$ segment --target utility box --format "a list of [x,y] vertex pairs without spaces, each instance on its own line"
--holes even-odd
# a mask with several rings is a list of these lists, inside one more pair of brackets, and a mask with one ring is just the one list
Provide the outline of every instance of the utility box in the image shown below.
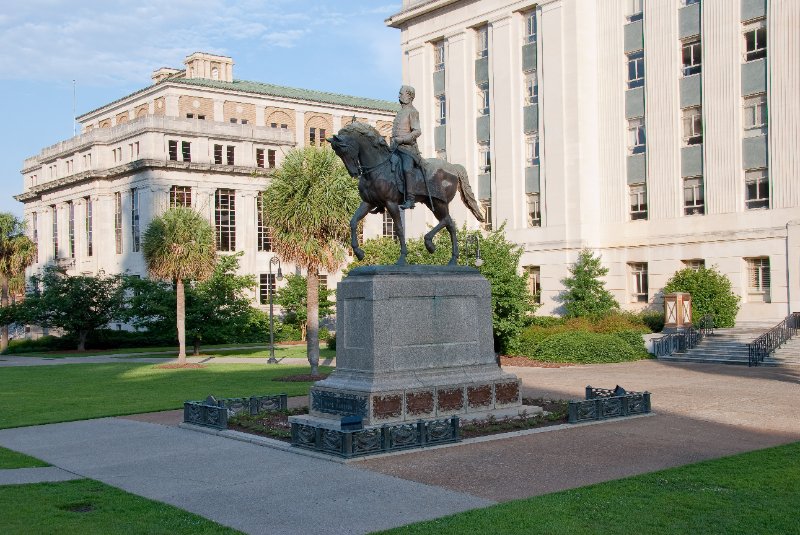
[[664,333],[672,333],[682,331],[692,326],[692,317],[691,294],[684,292],[677,292],[664,295],[665,317]]

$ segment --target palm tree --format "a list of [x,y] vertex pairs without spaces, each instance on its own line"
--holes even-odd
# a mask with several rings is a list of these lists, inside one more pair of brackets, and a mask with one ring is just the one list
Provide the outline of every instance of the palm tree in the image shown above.
[[[3,308],[9,305],[9,287],[18,292],[21,285],[24,289],[24,272],[27,267],[32,264],[36,253],[36,245],[24,233],[24,223],[11,213],[0,213],[0,304]],[[0,329],[0,351],[5,351],[8,346],[8,325],[3,325]]]
[[143,236],[142,250],[149,272],[155,277],[172,281],[176,283],[176,310],[179,347],[178,361],[181,365],[186,363],[185,324],[185,301],[184,280],[205,280],[213,273],[216,257],[215,236],[213,227],[201,214],[189,208],[179,206],[168,209],[163,215],[154,219],[148,226]]
[[281,257],[307,270],[307,351],[312,375],[318,375],[319,351],[319,322],[318,307],[319,269],[324,268],[329,272],[336,271],[346,259],[346,248],[349,241],[349,219],[361,203],[356,182],[348,174],[344,166],[334,152],[327,148],[306,147],[288,152],[281,166],[274,172],[267,188],[263,193],[264,218],[272,233],[274,250]]

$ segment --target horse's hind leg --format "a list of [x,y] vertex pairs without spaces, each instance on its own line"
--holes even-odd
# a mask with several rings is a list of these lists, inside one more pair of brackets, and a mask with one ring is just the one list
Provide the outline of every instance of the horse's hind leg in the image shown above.
[[396,263],[398,265],[406,265],[406,260],[407,250],[405,236],[405,231],[398,204],[394,202],[386,202],[386,208],[393,221],[397,236],[400,242],[401,252],[400,250],[400,255]]
[[370,211],[374,207],[370,204],[362,201],[362,202],[350,220],[351,240],[351,244],[354,254],[358,260],[363,260],[364,256],[364,251],[359,247],[358,238],[357,226],[360,220],[364,218]]
[[436,199],[434,202],[433,212],[435,216],[439,221],[425,236],[424,240],[427,250],[432,254],[435,250],[435,245],[432,240],[442,228],[447,227],[450,234],[452,247],[453,252],[449,264],[452,265],[456,264],[458,256],[458,248],[455,224],[449,214],[449,208],[446,202]]

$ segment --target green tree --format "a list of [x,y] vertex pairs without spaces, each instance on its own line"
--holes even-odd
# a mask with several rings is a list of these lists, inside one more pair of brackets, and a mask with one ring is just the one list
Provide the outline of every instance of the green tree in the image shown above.
[[692,317],[697,321],[704,316],[709,314],[713,316],[715,327],[733,327],[739,308],[740,298],[732,290],[731,281],[714,267],[708,268],[702,267],[698,269],[686,268],[676,272],[663,288],[663,293],[688,292],[692,299]]
[[563,303],[567,317],[600,317],[620,308],[619,305],[610,292],[605,289],[605,283],[600,279],[610,271],[601,265],[601,256],[596,256],[589,249],[583,249],[579,254],[577,261],[569,267],[570,276],[561,280],[566,289],[560,294],[559,298]]
[[[483,264],[476,268],[489,280],[491,287],[492,321],[495,351],[507,354],[515,352],[519,342],[519,336],[525,324],[526,317],[536,309],[527,287],[527,273],[518,274],[519,260],[522,254],[522,248],[506,239],[504,225],[498,229],[489,232],[480,238],[480,247]],[[423,264],[446,265],[450,258],[450,236],[442,233],[435,237],[436,252],[430,255],[425,248],[423,237],[407,239],[408,254],[407,259],[409,264]],[[365,260],[349,264],[348,270],[364,265],[394,264],[399,254],[399,244],[391,238],[368,239],[362,246],[365,252]],[[462,248],[458,264],[475,267],[475,254],[474,245],[467,243],[467,237],[476,233],[463,226],[458,232],[458,238]]]
[[336,271],[346,259],[346,246],[349,242],[349,220],[361,202],[356,181],[349,176],[343,164],[333,151],[327,148],[306,147],[288,152],[281,166],[273,173],[269,184],[263,194],[264,218],[272,233],[274,251],[283,259],[290,261],[307,272],[307,351],[312,375],[317,375],[319,359],[319,272],[322,267],[329,272]]
[[178,359],[180,365],[186,363],[185,303],[185,281],[201,281],[208,278],[213,273],[216,261],[215,235],[212,226],[201,214],[189,208],[183,207],[172,207],[160,216],[155,218],[148,226],[143,236],[142,249],[150,274],[155,277],[175,282],[176,306],[176,322],[179,348]]
[[[300,329],[302,340],[306,340],[306,326],[308,314],[307,307],[307,281],[305,277],[291,274],[286,277],[286,284],[275,293],[275,301],[282,309],[285,314],[284,322],[293,325],[297,325]],[[335,303],[329,299],[335,293],[330,289],[319,287],[318,298],[319,317],[324,318],[330,315],[335,307]]]
[[107,276],[101,273],[97,276],[71,276],[57,266],[50,265],[45,267],[41,273],[31,277],[31,289],[21,307],[25,318],[29,321],[43,326],[61,328],[66,332],[78,336],[78,351],[84,351],[87,337],[90,333],[119,318],[124,295],[124,289],[121,275]]
[[[17,293],[24,289],[24,272],[27,267],[32,264],[36,254],[36,246],[24,233],[24,223],[11,213],[0,213],[0,304],[4,309],[9,306],[9,289]],[[8,346],[8,319],[4,318],[0,333],[0,351],[5,351]]]

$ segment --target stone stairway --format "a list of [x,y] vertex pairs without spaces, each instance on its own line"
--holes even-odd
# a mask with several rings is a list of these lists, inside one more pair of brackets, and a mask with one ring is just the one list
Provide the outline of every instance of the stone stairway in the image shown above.
[[[768,322],[739,322],[734,328],[716,329],[714,333],[705,337],[700,344],[684,353],[674,353],[668,356],[659,357],[659,360],[674,362],[689,362],[723,364],[738,364],[747,366],[749,353],[747,344],[773,327],[776,323]],[[770,366],[800,364],[800,335],[790,340],[777,351],[765,359],[760,366]]]

